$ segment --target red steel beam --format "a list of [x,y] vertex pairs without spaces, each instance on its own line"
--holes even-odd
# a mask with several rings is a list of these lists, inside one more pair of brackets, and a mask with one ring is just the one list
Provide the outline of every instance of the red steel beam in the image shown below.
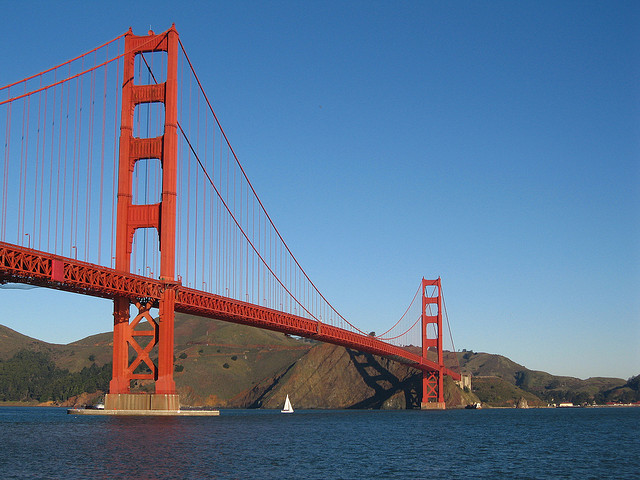
[[[24,283],[104,298],[126,297],[133,302],[142,298],[160,300],[164,291],[170,289],[175,291],[175,310],[184,313],[267,329],[314,339],[386,357],[423,371],[440,371],[438,364],[397,346],[386,343],[370,336],[356,333],[310,319],[248,303],[185,287],[175,283],[166,282],[137,275],[120,272],[110,268],[0,242],[0,283],[11,282]],[[445,367],[442,372],[456,380],[460,380],[460,374]]]

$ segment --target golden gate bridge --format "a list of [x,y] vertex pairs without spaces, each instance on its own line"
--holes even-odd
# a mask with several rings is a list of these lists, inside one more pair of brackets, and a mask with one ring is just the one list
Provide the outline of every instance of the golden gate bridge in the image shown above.
[[[407,310],[389,330],[376,336],[365,332],[344,318],[316,287],[289,248],[265,208],[231,146],[174,25],[164,33],[137,36],[131,31],[62,64],[0,88],[0,212],[0,283],[19,282],[114,300],[113,374],[105,407],[114,410],[138,409],[179,410],[179,400],[173,376],[174,318],[175,311],[243,324],[309,338],[391,358],[422,371],[422,408],[444,408],[443,376],[460,379],[458,365],[445,365],[443,320],[447,322],[440,279],[422,280]],[[136,380],[155,382],[155,394],[132,393],[131,384]]]

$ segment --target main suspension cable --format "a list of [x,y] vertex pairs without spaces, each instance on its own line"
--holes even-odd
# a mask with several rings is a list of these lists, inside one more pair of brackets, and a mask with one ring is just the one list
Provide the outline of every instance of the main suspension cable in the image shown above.
[[179,43],[200,90],[225,140],[225,141],[250,188],[274,231],[280,240],[292,259],[306,279],[316,292],[333,311],[341,319],[350,326],[361,334],[366,335],[366,333],[355,326],[343,317],[331,303],[326,299],[313,282],[302,267],[290,249],[272,220],[249,179],[226,135],[206,93],[193,66],[182,42],[179,39]]

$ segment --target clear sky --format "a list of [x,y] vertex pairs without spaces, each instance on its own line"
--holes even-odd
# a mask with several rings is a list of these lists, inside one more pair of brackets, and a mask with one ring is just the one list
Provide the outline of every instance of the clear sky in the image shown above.
[[[326,1],[318,2],[3,2],[1,86],[78,55],[132,28],[136,34],[166,30],[174,22],[234,149],[285,240],[318,287],[345,317],[365,330],[383,331],[403,313],[422,278],[441,276],[455,347],[502,354],[529,368],[560,375],[629,377],[640,373],[640,2],[625,2],[435,2]],[[0,291],[0,322],[24,334],[57,344],[112,329],[111,302],[38,289]]]

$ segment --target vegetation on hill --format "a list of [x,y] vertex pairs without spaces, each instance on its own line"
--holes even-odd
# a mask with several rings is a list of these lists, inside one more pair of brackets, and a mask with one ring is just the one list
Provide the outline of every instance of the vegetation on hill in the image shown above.
[[[262,381],[289,367],[307,352],[316,343],[291,337],[279,333],[215,320],[189,316],[177,313],[175,326],[174,379],[184,405],[204,405],[227,406],[238,395]],[[8,360],[21,349],[43,353],[57,369],[73,373],[79,373],[95,364],[99,368],[107,368],[111,376],[112,333],[102,333],[65,345],[50,344],[20,334],[8,328],[0,326],[0,360]],[[153,382],[137,380],[132,387],[132,391],[153,391]],[[108,382],[100,389],[106,390]],[[58,397],[49,399],[58,401]]]
[[8,360],[0,360],[0,401],[9,402],[31,402],[62,401],[85,392],[93,393],[99,390],[106,391],[111,377],[111,364],[106,364],[100,367],[93,363],[79,371],[72,373],[56,366],[47,353],[25,350],[21,350]]
[[472,381],[472,389],[482,403],[487,406],[500,407],[515,407],[517,403],[520,399],[525,399],[529,407],[540,406],[546,406],[547,403],[535,395],[512,384],[496,376],[483,377],[474,377]]
[[625,403],[640,402],[640,375],[631,377],[624,385],[615,387],[599,393],[596,396],[596,400],[600,403],[610,402],[621,403]]
[[578,405],[588,403],[604,404],[608,402],[618,402],[627,403],[640,400],[640,394],[621,379],[613,378],[593,377],[585,380],[564,376],[555,376],[545,372],[530,370],[500,355],[464,351],[458,354],[462,373],[471,374],[473,378],[472,385],[474,391],[484,403],[496,406],[504,406],[518,400],[519,396],[526,399],[530,405],[543,404],[557,404],[563,402],[571,402]]
[[45,353],[57,367],[71,371],[76,372],[95,363],[99,366],[112,361],[112,352],[111,348],[113,333],[104,333],[91,336],[79,341],[65,345],[53,344],[41,341],[21,334],[7,327],[0,325],[0,360],[7,360],[21,350],[26,350]]

